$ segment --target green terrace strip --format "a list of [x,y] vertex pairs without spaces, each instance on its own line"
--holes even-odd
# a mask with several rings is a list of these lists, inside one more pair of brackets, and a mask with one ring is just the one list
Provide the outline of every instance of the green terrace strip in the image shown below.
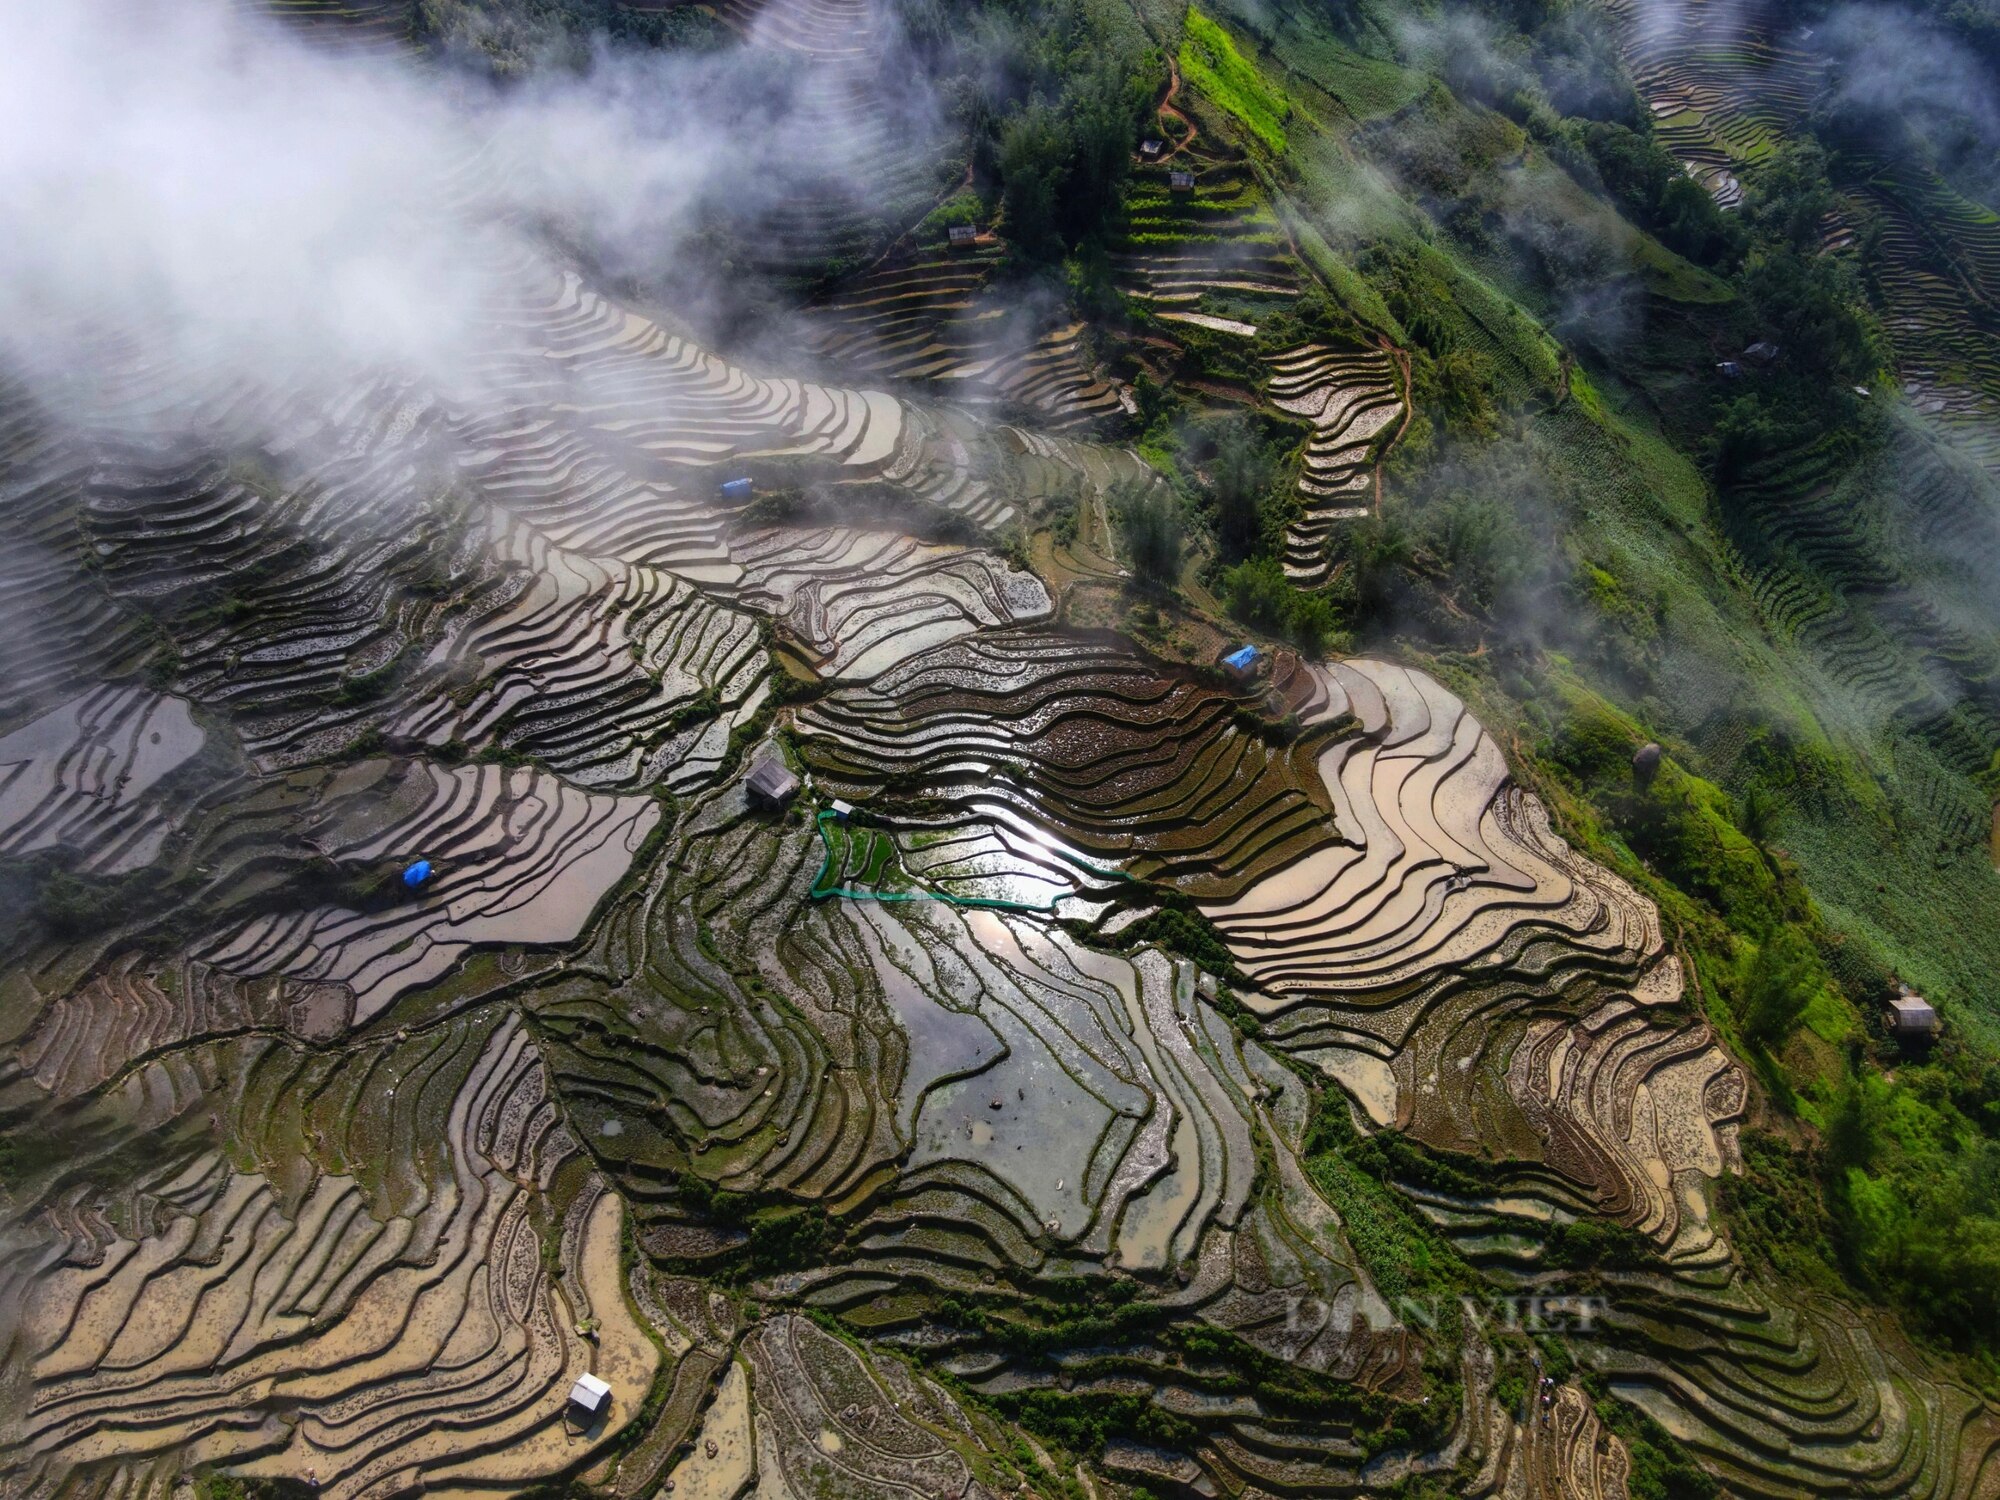
[[[896,891],[864,890],[826,884],[832,873],[836,852],[827,824],[842,818],[832,807],[816,812],[815,823],[826,855],[810,889],[810,898],[816,902],[830,898],[895,903],[899,902],[938,901],[961,907],[1053,915],[1059,903],[1070,893],[1057,893],[1045,903],[1028,903],[999,898],[965,897],[942,891]],[[1090,875],[1106,879],[1130,882],[1135,878],[1123,871],[1098,867],[1050,843],[1045,850]],[[893,855],[893,845],[884,858],[872,853],[863,875],[872,877]]]
[[1282,91],[1263,77],[1254,63],[1241,54],[1227,31],[1197,9],[1189,8],[1178,67],[1186,79],[1221,108],[1242,122],[1272,153],[1283,154],[1288,146],[1284,125],[1292,111],[1292,103]]

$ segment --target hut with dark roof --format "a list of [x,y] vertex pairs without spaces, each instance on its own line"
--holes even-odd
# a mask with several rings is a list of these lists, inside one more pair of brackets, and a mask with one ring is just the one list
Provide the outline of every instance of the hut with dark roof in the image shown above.
[[800,780],[777,756],[767,754],[761,757],[753,764],[746,781],[747,794],[752,804],[772,808],[781,808],[789,804],[800,790]]

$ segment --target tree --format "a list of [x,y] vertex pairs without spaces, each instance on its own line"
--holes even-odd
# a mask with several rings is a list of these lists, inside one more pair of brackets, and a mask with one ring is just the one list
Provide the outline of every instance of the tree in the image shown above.
[[1779,805],[1770,792],[1761,785],[1750,789],[1741,801],[1737,821],[1744,834],[1761,851],[1767,851],[1767,846],[1776,832],[1781,813]]
[[1743,216],[1758,240],[1778,245],[1799,255],[1812,255],[1817,251],[1823,222],[1839,203],[1829,183],[1826,155],[1819,145],[1809,140],[1788,144],[1759,168],[1744,206]]
[[1328,556],[1344,569],[1343,577],[1352,599],[1348,617],[1356,625],[1387,623],[1396,613],[1398,599],[1407,586],[1407,572],[1416,554],[1412,537],[1399,518],[1392,514],[1367,517],[1336,530],[1329,544]]
[[1150,90],[1135,96],[1133,72],[1124,59],[1100,54],[1095,66],[1075,79],[1066,94],[1065,107],[1072,145],[1061,200],[1064,236],[1074,246],[1095,236],[1118,204],[1130,169],[1132,145],[1141,99],[1150,100]]
[[1820,963],[1810,944],[1797,928],[1788,924],[1775,929],[1760,946],[1738,991],[1738,1009],[1745,1036],[1757,1045],[1769,1046],[1781,1041],[1792,1030],[1821,984]]
[[1302,653],[1308,656],[1318,656],[1325,652],[1330,644],[1341,637],[1338,616],[1330,600],[1324,594],[1304,592],[1293,587],[1286,619],[1286,634]]
[[1745,236],[1741,228],[1720,211],[1711,195],[1657,141],[1621,125],[1598,123],[1587,127],[1582,140],[1602,183],[1635,223],[1653,233],[1671,248],[1693,260],[1719,268],[1734,264],[1740,257]]
[[1725,488],[1745,478],[1754,465],[1803,435],[1783,423],[1767,401],[1755,394],[1745,394],[1728,402],[1718,413],[1707,444],[1717,484]]
[[1169,494],[1161,487],[1133,485],[1122,488],[1111,499],[1121,543],[1138,580],[1156,589],[1171,589],[1178,577],[1182,554],[1182,524]]
[[1230,615],[1252,628],[1288,638],[1307,656],[1322,654],[1333,641],[1341,639],[1340,619],[1331,601],[1323,595],[1300,590],[1286,577],[1282,565],[1272,558],[1248,560],[1225,571],[1219,581]]
[[1781,248],[1758,258],[1743,276],[1743,294],[1758,317],[1761,331],[1779,343],[1788,361],[1807,377],[1845,384],[1867,378],[1880,363],[1871,321],[1862,309],[1859,290],[1848,270],[1834,259]]
[[1275,634],[1282,628],[1291,587],[1278,561],[1267,558],[1243,562],[1225,572],[1220,580],[1225,601],[1231,616],[1252,628]]
[[999,160],[1008,237],[1023,255],[1041,260],[1060,254],[1060,241],[1057,234],[1057,196],[1065,173],[1068,141],[1055,109],[1038,99],[1006,123],[1000,135]]
[[1247,418],[1239,414],[1223,420],[1215,429],[1215,454],[1209,465],[1210,491],[1215,505],[1217,541],[1225,560],[1235,561],[1251,555],[1262,537],[1265,508],[1273,483],[1275,465],[1266,446],[1260,442]]

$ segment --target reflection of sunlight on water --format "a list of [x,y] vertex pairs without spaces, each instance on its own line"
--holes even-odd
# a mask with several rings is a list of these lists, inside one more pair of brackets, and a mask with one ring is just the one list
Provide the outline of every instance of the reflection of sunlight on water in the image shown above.
[[1072,893],[1069,887],[1052,880],[1037,878],[1018,871],[1008,871],[956,877],[945,883],[952,895],[1003,900],[1025,905],[1044,906]]
[[[1094,887],[1104,881],[1124,878],[1115,865],[1108,867],[1008,809],[988,807],[947,823],[896,827],[872,818],[858,825],[819,826],[833,856],[832,884],[854,898],[898,902],[929,899],[1006,904],[1050,913],[1061,902],[1077,902],[1094,915],[1108,903],[1088,899]],[[872,881],[863,877],[873,864],[877,837],[894,852]]]
[[999,822],[958,843],[950,858],[927,871],[928,877],[955,896],[994,899],[1044,907],[1077,894],[1085,879],[1081,866],[1089,863],[1082,855],[1042,829],[1025,823]]

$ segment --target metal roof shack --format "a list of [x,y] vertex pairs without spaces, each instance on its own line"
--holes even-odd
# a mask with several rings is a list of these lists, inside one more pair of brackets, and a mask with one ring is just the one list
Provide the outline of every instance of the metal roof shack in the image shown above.
[[973,245],[977,242],[979,231],[975,225],[965,224],[956,224],[948,227],[948,242],[953,249]]
[[1165,149],[1163,141],[1157,138],[1148,138],[1140,144],[1139,153],[1145,160],[1153,160],[1159,158]]
[[1193,172],[1177,170],[1169,173],[1169,185],[1170,191],[1178,193],[1189,193],[1193,191],[1195,186],[1195,178]]
[[1221,659],[1221,666],[1239,680],[1245,680],[1255,675],[1261,659],[1261,654],[1256,646],[1246,644],[1224,655]]
[[1767,340],[1761,339],[1747,346],[1743,353],[1744,357],[1757,363],[1767,365],[1775,361],[1781,352],[1779,346]]
[[783,808],[796,796],[800,788],[800,780],[776,756],[766,755],[756,761],[749,773],[746,784],[749,797],[753,803],[775,808]]
[[724,481],[718,488],[722,497],[732,499],[750,499],[754,492],[754,481],[747,476]]
[[1743,372],[1741,364],[1734,360],[1724,360],[1716,364],[1717,371],[1726,379],[1733,380],[1741,378]]
[[1936,1036],[1939,1029],[1939,1019],[1933,1007],[1922,996],[1906,991],[1891,1000],[1888,1017],[1892,1033],[1900,1041],[1927,1041]]
[[611,1389],[608,1384],[594,1374],[586,1372],[578,1377],[569,1394],[569,1404],[587,1416],[593,1418],[605,1411],[611,1396]]

